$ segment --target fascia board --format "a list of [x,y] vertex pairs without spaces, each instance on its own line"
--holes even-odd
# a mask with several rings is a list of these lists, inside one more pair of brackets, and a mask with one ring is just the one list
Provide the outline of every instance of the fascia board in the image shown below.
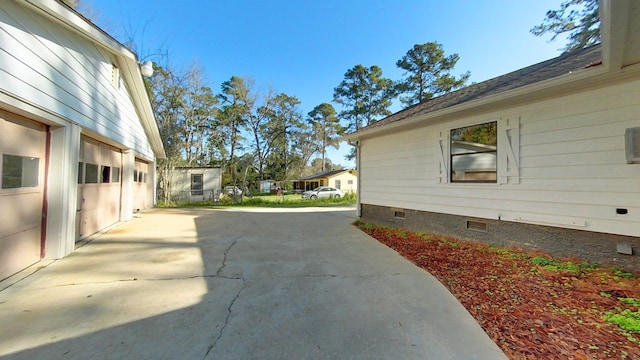
[[157,158],[164,159],[166,156],[155,118],[140,69],[138,62],[127,58],[120,58],[121,62],[121,73],[125,81],[129,86],[129,91],[136,108],[143,127],[154,153]]
[[86,38],[113,53],[117,53],[121,55],[135,60],[137,59],[135,54],[107,33],[77,13],[55,0],[23,0],[25,3],[29,4],[34,8],[47,17],[70,29],[74,32]]

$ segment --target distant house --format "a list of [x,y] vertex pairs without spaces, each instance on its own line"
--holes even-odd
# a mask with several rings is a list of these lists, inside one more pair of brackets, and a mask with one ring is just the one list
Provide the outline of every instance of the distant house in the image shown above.
[[293,190],[302,192],[313,189],[320,186],[327,186],[342,190],[344,193],[353,192],[353,193],[357,192],[357,171],[352,169],[341,169],[339,170],[332,170],[319,173],[299,179],[293,181]]
[[[168,197],[173,201],[188,201],[192,202],[207,201],[218,199],[222,189],[221,183],[222,181],[222,171],[220,167],[176,167],[167,174],[166,182],[169,188]],[[166,190],[161,188],[162,192]]]
[[[512,245],[549,251],[557,255],[576,256],[592,261],[612,263],[640,270],[640,93],[640,10],[635,1],[604,1],[600,4],[602,43],[506,74],[415,105],[345,137],[357,145],[359,177],[359,214],[364,221],[428,231],[485,241],[500,245]],[[477,133],[485,133],[484,139],[470,136]]]
[[76,241],[85,238],[118,222],[132,219],[134,210],[153,207],[155,203],[155,161],[165,155],[141,71],[141,66],[135,54],[62,2],[40,1],[3,1],[0,10],[0,155],[1,184],[0,189],[0,280],[43,259],[58,259],[74,251]]

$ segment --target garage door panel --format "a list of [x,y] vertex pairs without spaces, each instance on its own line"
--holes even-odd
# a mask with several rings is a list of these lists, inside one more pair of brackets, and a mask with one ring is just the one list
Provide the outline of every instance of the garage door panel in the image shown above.
[[33,193],[14,195],[6,195],[0,196],[0,202],[2,202],[2,206],[0,206],[0,236],[9,229],[18,229],[26,226],[39,225],[41,221],[42,211],[42,193]]
[[142,210],[148,208],[149,184],[149,175],[150,169],[149,163],[136,159],[135,163],[134,184],[133,192],[134,190],[133,207],[134,210]]
[[[79,197],[80,195],[78,218],[78,238],[80,239],[90,235],[118,221],[120,217],[121,197],[121,181],[120,170],[122,166],[122,155],[119,149],[92,139],[84,138],[80,156],[81,162],[85,163],[85,182],[79,186]],[[91,168],[91,174],[94,174],[94,178],[91,182],[87,178]]]
[[11,235],[0,239],[0,265],[0,279],[7,277],[39,261],[40,257],[40,242],[34,242],[33,239],[40,239],[40,228],[37,227],[15,233]]
[[87,162],[97,164],[100,159],[100,150],[98,144],[91,141],[85,139],[83,142],[82,151],[83,152],[82,157],[86,163]]
[[0,143],[5,152],[19,152],[20,154],[36,156],[42,155],[43,149],[44,132],[45,128],[43,125],[20,119],[4,113],[0,113],[0,139]]
[[7,277],[39,261],[41,249],[41,232],[43,208],[44,178],[44,167],[46,156],[46,126],[18,116],[0,111],[0,171],[2,176],[0,190],[0,280]]

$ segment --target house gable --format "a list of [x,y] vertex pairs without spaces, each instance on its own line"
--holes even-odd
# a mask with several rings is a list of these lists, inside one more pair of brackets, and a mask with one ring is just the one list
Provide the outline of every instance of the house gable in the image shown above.
[[0,100],[10,105],[24,103],[78,125],[104,139],[111,139],[135,151],[148,160],[165,155],[135,55],[74,12],[56,1],[25,3],[9,1],[0,10],[0,32],[4,33],[2,48],[12,48],[11,52],[0,52],[0,80],[3,84]]

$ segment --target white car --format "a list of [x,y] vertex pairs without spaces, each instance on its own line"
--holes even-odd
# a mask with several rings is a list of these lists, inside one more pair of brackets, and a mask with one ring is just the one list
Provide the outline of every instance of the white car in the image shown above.
[[344,193],[339,189],[334,188],[330,187],[319,187],[312,190],[303,192],[302,198],[307,199],[313,199],[334,198],[340,198],[344,196]]
[[226,186],[224,189],[224,193],[229,196],[234,196],[234,195],[239,197],[242,196],[243,192],[244,191],[240,190],[237,186]]

